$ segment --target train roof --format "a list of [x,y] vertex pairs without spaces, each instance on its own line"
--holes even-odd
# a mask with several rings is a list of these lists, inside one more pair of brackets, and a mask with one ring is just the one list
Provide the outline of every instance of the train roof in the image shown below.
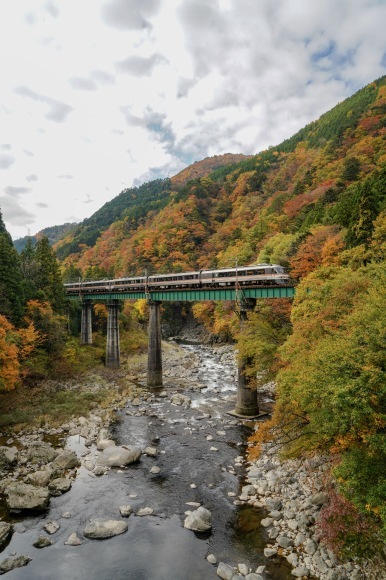
[[149,276],[149,279],[162,277],[163,278],[169,278],[177,276],[186,276],[199,275],[201,271],[189,271],[187,272],[179,272],[164,274],[154,274]]

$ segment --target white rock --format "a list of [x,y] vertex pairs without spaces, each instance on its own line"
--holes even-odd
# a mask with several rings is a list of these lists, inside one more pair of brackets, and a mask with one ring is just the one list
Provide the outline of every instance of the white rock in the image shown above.
[[64,542],[65,545],[76,546],[80,545],[83,543],[81,539],[77,536],[76,532],[73,532],[69,537],[66,542]]
[[103,539],[112,537],[123,533],[127,531],[128,527],[127,523],[121,520],[106,520],[98,518],[91,521],[86,527],[83,533],[85,536],[91,539]]
[[301,578],[301,577],[306,576],[306,577],[309,576],[309,570],[303,566],[299,566],[291,571],[291,573],[293,576]]
[[223,580],[232,580],[233,577],[235,573],[233,568],[227,564],[220,562],[218,567],[217,570],[217,575]]
[[97,450],[102,451],[105,449],[116,445],[115,441],[114,441],[110,439],[100,439],[97,443]]
[[158,456],[157,455],[157,449],[154,447],[147,447],[144,449],[144,453],[149,456],[154,457]]
[[49,520],[43,527],[49,534],[53,534],[55,533],[60,529],[60,525],[58,522]]
[[200,506],[199,508],[188,515],[184,522],[184,527],[193,531],[202,532],[210,530],[212,526],[211,523],[211,512],[204,507]]
[[119,467],[123,465],[127,465],[135,462],[139,460],[141,456],[142,452],[141,448],[127,445],[121,446],[112,446],[107,448],[99,454],[97,461],[98,465],[114,467],[113,466]]
[[241,563],[242,564],[238,564],[238,569],[242,575],[246,576],[249,572],[249,569],[245,564]]
[[145,508],[140,508],[136,513],[137,516],[145,516],[150,515],[154,513],[154,509],[149,507],[143,507]]
[[129,517],[133,510],[131,506],[129,505],[123,505],[125,506],[120,506],[119,510],[122,517]]

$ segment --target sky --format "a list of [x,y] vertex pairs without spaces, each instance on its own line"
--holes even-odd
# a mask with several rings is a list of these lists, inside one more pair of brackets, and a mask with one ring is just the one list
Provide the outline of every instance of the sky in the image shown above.
[[14,239],[38,232],[45,227],[84,220],[125,189],[158,178],[171,177],[187,166],[206,157],[226,153],[254,154],[279,143],[370,82],[386,74],[386,0],[33,0],[1,0],[0,6],[0,207],[6,227]]

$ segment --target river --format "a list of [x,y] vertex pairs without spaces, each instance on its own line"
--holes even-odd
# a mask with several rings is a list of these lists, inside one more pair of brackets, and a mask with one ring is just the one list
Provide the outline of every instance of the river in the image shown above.
[[[14,516],[15,530],[11,542],[0,555],[0,560],[14,553],[28,555],[32,560],[26,567],[13,570],[6,575],[11,580],[82,580],[94,578],[98,580],[208,580],[217,578],[217,567],[206,560],[207,554],[214,554],[217,559],[232,566],[244,563],[254,572],[258,566],[265,565],[264,579],[287,580],[291,578],[290,567],[283,558],[266,559],[263,553],[267,534],[259,524],[265,513],[248,505],[237,505],[237,498],[244,483],[246,440],[253,426],[226,413],[234,408],[236,389],[233,366],[220,361],[217,350],[207,346],[186,344],[182,347],[198,356],[201,363],[196,371],[197,382],[206,384],[204,389],[177,390],[191,398],[191,407],[173,405],[168,397],[159,392],[152,401],[141,402],[144,413],[139,413],[131,405],[120,411],[118,420],[111,430],[115,443],[157,447],[157,457],[142,455],[140,462],[123,469],[111,469],[106,476],[96,477],[82,466],[70,491],[62,496],[52,498],[48,514],[30,517]],[[128,532],[107,540],[89,540],[82,537],[82,529],[95,517],[120,519],[119,507],[128,504],[134,509],[128,520]],[[198,534],[183,527],[186,511],[195,509],[190,503],[200,504],[211,511],[213,528],[210,533]],[[42,527],[48,520],[56,520],[61,528],[51,537],[53,545],[42,550],[31,546],[39,534],[47,535]],[[67,446],[81,454],[87,452],[82,437],[73,435],[67,439]],[[82,546],[69,546],[63,544],[75,530],[82,539]],[[154,509],[153,515],[143,516],[134,515],[142,506]],[[150,473],[153,466],[160,467],[159,473]],[[165,391],[169,387],[165,378]]]

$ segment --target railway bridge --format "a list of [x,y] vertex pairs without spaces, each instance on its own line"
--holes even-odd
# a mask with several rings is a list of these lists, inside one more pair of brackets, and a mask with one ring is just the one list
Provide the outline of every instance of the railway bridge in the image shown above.
[[[93,303],[102,301],[106,303],[108,312],[106,352],[106,366],[112,368],[118,368],[120,364],[120,347],[118,318],[121,300],[147,299],[149,307],[147,387],[155,389],[162,387],[162,370],[161,325],[160,306],[163,301],[233,301],[237,304],[241,329],[247,318],[247,312],[254,309],[257,299],[272,298],[293,298],[295,291],[294,285],[263,285],[261,281],[241,287],[236,278],[234,282],[227,282],[226,286],[220,286],[216,288],[188,288],[185,284],[175,285],[171,288],[158,290],[150,290],[145,286],[142,290],[136,289],[129,289],[111,284],[104,289],[96,291],[92,283],[84,286],[78,283],[79,293],[74,292],[74,287],[66,283],[65,288],[67,297],[71,299],[81,299],[82,303],[81,332],[81,344],[92,344],[92,317]],[[245,372],[247,365],[246,359],[238,362],[238,378],[237,401],[235,409],[232,414],[246,418],[252,418],[260,415],[257,400],[257,391],[249,383]]]

